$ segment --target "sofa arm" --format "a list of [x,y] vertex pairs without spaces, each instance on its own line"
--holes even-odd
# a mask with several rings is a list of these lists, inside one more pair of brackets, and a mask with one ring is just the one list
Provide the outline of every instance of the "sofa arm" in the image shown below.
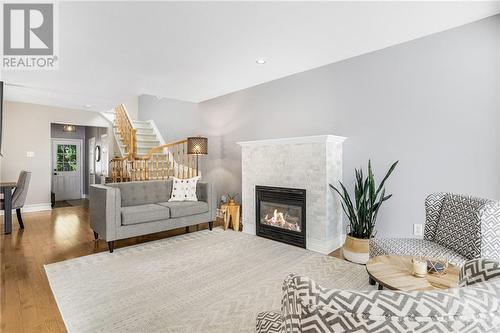
[[121,224],[121,196],[120,189],[118,188],[102,185],[90,185],[89,201],[90,221],[91,228],[99,234],[99,238],[108,241],[112,241],[116,240],[117,229]]
[[272,333],[285,332],[283,326],[283,317],[280,311],[266,311],[258,314],[256,321],[256,333]]
[[472,259],[474,260],[467,261],[462,267],[460,271],[459,280],[459,287],[467,286],[475,284],[481,282],[487,281],[494,278],[500,278],[500,263],[494,260],[484,259]]
[[198,182],[197,187],[197,197],[199,201],[203,201],[208,203],[209,207],[209,212],[211,213],[212,219],[213,220],[215,220],[216,210],[216,198],[214,190],[214,186],[210,183],[202,182]]

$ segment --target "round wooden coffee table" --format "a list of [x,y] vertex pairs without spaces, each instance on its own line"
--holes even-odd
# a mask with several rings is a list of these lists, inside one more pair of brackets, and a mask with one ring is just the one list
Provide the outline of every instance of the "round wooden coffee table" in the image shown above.
[[429,274],[425,277],[421,278],[411,275],[412,265],[412,256],[385,255],[372,258],[367,262],[366,267],[371,284],[379,283],[379,290],[385,288],[393,290],[410,291],[433,290],[441,290],[456,287],[459,279],[459,269],[456,265],[449,264],[445,275]]

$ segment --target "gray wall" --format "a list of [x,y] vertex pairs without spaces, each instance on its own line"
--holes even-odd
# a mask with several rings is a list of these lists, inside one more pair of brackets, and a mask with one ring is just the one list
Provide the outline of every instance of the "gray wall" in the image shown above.
[[[107,134],[107,128],[85,126],[85,160],[86,161],[84,169],[85,170],[84,175],[84,194],[89,195],[89,171],[90,173],[89,166],[89,149],[88,140],[95,136],[96,147],[97,145],[101,146],[101,152],[102,150],[102,146],[101,135]],[[96,163],[95,170],[96,175],[100,175],[102,170],[101,163],[110,163],[101,159],[102,162]]]
[[237,141],[321,134],[332,134],[349,137],[344,146],[344,181],[352,187],[355,167],[365,167],[368,159],[372,159],[376,175],[380,177],[394,160],[399,160],[400,164],[387,185],[388,192],[395,194],[380,212],[377,228],[379,235],[411,236],[414,223],[424,223],[424,198],[431,192],[448,191],[500,199],[500,135],[498,129],[500,121],[500,15],[468,25],[267,83],[201,103],[198,110],[192,110],[188,119],[196,119],[195,127],[185,127],[186,122],[180,113],[178,119],[161,109],[146,111],[140,102],[139,114],[147,113],[147,118],[159,122],[165,120],[164,127],[179,137],[186,136],[175,129],[205,128],[213,137],[215,152],[209,156],[209,177],[216,181],[219,193],[241,190],[240,150]]

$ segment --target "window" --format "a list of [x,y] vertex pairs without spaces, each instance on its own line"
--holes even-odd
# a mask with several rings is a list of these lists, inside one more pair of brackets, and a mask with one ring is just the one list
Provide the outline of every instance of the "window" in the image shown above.
[[57,160],[56,171],[77,171],[77,146],[72,144],[57,144]]

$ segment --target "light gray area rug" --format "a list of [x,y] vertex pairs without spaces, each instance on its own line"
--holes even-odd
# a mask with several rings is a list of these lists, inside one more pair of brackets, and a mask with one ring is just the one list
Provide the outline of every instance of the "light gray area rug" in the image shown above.
[[255,332],[255,316],[260,311],[280,309],[281,289],[282,282],[289,273],[308,275],[326,287],[348,289],[371,289],[365,267],[293,246],[238,232],[217,228],[212,231],[205,230],[126,248],[118,249],[112,254],[105,252],[47,265],[45,269],[63,319],[69,332]]

